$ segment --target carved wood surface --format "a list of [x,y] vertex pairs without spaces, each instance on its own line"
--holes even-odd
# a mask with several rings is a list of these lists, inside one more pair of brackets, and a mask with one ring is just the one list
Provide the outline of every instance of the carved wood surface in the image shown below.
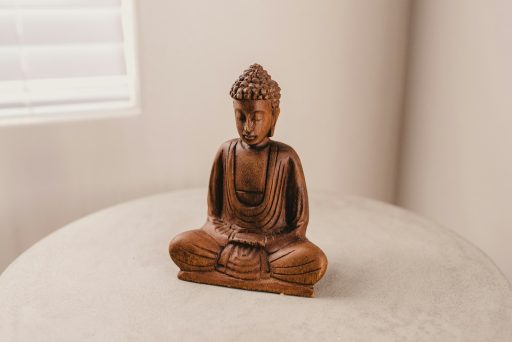
[[313,286],[326,273],[327,259],[323,251],[307,239],[305,234],[309,218],[308,198],[305,179],[300,160],[296,152],[286,144],[271,140],[279,114],[280,87],[260,65],[254,64],[241,75],[231,89],[236,125],[240,138],[230,140],[221,145],[214,159],[209,184],[207,221],[201,228],[184,232],[173,239],[169,247],[171,258],[181,268],[180,279],[196,282],[255,290],[305,296],[313,296]]

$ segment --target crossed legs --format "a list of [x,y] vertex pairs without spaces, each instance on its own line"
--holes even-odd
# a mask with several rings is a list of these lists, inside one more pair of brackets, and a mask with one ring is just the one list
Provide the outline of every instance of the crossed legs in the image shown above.
[[[267,254],[268,267],[261,268],[269,272],[271,277],[283,281],[295,284],[310,286],[314,284],[321,279],[325,272],[327,267],[327,260],[323,252],[315,245],[309,241],[305,240],[297,240],[272,253]],[[254,277],[237,277],[236,273],[230,272],[226,272],[226,265],[219,266],[219,258],[224,247],[219,245],[215,240],[202,229],[197,229],[184,232],[175,237],[170,243],[169,250],[172,259],[182,271],[197,272],[220,271],[240,279],[246,279],[248,280]]]

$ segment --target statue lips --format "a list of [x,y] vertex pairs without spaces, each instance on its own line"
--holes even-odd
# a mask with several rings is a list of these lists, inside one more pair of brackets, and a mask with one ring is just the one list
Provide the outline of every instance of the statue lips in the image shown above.
[[244,140],[251,141],[257,138],[255,137],[257,136],[253,135],[243,134],[243,137],[246,139]]

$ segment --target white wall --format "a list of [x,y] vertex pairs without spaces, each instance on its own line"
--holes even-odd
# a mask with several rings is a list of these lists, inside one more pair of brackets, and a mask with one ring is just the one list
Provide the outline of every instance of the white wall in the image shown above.
[[206,184],[213,156],[220,143],[236,135],[228,90],[236,77],[253,62],[263,64],[282,87],[281,115],[274,138],[293,145],[302,158],[309,187],[390,200],[393,196],[407,36],[408,0],[383,1],[335,0],[309,1],[225,1],[155,0],[139,2],[139,22],[143,101],[143,114],[139,117],[0,128],[0,270],[21,251],[48,233],[70,221],[104,207],[150,193]]
[[512,270],[511,244],[512,240],[512,207],[510,198],[512,190],[512,1],[416,1],[412,17],[412,43],[407,85],[408,89],[404,132],[399,203],[453,229],[483,249],[512,280]]

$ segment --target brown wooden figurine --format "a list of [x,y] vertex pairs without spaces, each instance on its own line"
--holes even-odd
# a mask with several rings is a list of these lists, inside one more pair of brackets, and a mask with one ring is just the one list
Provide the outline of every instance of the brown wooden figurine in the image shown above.
[[311,297],[313,293],[313,285],[323,277],[327,267],[327,259],[322,250],[307,239],[305,235],[309,217],[307,191],[302,167],[297,153],[289,145],[271,140],[279,114],[280,87],[260,65],[252,64],[236,81],[231,89],[237,129],[240,137],[226,142],[218,150],[212,168],[209,184],[207,221],[202,228],[184,232],[175,237],[170,243],[169,250],[172,259],[181,270],[178,275],[181,280],[245,289]]

